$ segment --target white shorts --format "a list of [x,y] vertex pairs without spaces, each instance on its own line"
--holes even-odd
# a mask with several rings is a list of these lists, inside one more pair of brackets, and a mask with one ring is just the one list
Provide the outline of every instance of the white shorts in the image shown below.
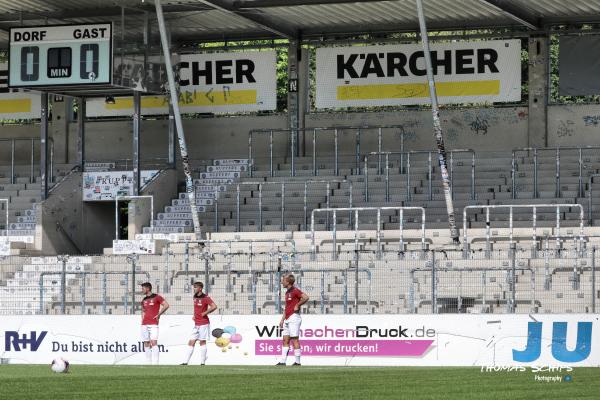
[[141,335],[142,341],[146,342],[149,341],[154,340],[158,340],[159,330],[159,329],[158,325],[142,325],[141,328]]
[[199,340],[208,341],[210,337],[210,325],[206,324],[204,325],[194,326],[191,333],[190,340]]
[[294,313],[284,321],[282,334],[285,336],[289,336],[295,338],[300,336],[300,329],[302,321],[300,314]]

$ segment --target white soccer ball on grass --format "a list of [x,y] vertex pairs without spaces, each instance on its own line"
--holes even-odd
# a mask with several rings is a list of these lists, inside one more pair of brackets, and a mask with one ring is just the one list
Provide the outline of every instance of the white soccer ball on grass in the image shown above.
[[61,357],[60,357],[53,359],[51,366],[51,370],[56,373],[67,373],[69,369],[69,362]]

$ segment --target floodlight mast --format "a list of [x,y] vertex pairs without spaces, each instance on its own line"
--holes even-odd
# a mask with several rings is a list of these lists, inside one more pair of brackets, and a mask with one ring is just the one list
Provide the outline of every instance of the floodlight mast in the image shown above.
[[434,132],[438,153],[438,157],[444,192],[447,210],[450,233],[453,242],[459,244],[459,233],[456,225],[453,201],[451,193],[445,145],[444,146],[443,132],[439,116],[439,108],[431,59],[430,48],[428,39],[426,23],[424,15],[422,0],[416,0],[422,44],[423,46],[430,95],[433,121]]
[[201,231],[198,213],[198,208],[196,202],[195,189],[191,172],[187,147],[181,117],[178,100],[178,93],[174,77],[170,54],[170,50],[166,30],[162,6],[159,0],[154,0],[164,58],[169,88],[170,101],[173,111],[184,173],[186,180],[186,189],[190,205],[192,219],[194,232],[197,240],[201,238]]

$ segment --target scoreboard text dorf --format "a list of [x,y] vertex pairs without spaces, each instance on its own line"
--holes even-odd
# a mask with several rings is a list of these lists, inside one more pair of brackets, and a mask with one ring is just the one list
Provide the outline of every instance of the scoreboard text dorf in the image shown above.
[[87,85],[105,85],[111,83],[112,73],[112,24],[108,23],[101,24],[47,26],[37,27],[10,28],[9,70],[9,87],[35,87]]

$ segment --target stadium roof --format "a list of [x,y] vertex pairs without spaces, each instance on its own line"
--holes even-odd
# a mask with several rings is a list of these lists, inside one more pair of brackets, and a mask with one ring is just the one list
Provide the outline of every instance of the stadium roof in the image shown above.
[[[415,0],[177,0],[163,0],[162,2],[174,43],[192,43],[212,41],[288,38],[319,38],[352,34],[416,31],[418,27]],[[518,27],[522,29],[540,30],[550,25],[559,24],[600,23],[600,0],[424,0],[425,10],[429,28],[433,30],[445,30],[499,27]],[[8,28],[20,26],[49,25],[71,23],[87,23],[113,21],[118,32],[123,12],[126,17],[126,37],[141,36],[145,13],[153,13],[154,7],[152,0],[122,0],[118,1],[94,0],[0,0],[0,48],[7,48]]]

